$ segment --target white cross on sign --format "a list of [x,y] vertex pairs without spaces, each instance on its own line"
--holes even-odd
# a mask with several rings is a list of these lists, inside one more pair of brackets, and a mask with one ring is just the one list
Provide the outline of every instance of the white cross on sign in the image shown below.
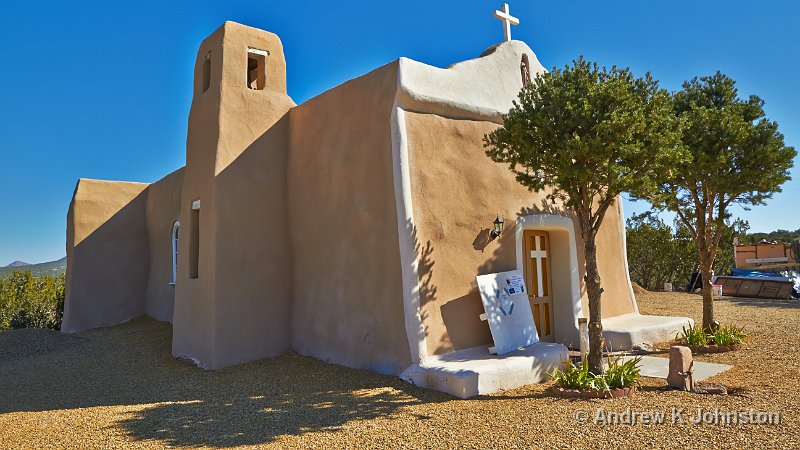
[[544,250],[542,250],[542,236],[535,236],[535,242],[536,247],[531,253],[530,257],[536,261],[537,275],[537,297],[544,297],[543,282],[542,272],[543,266],[543,259],[547,257],[547,252]]
[[499,19],[503,21],[504,25],[504,31],[505,41],[511,41],[511,25],[517,25],[521,22],[517,18],[510,15],[509,6],[507,3],[504,3],[502,7],[502,11],[495,10],[494,16]]

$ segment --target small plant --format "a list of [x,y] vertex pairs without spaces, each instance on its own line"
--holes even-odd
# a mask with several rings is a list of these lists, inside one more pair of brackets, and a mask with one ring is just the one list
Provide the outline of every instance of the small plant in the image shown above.
[[605,382],[607,383],[609,389],[617,389],[640,385],[639,381],[640,377],[640,370],[639,365],[641,361],[641,357],[637,357],[621,363],[622,358],[618,356],[613,359],[609,356],[608,361],[608,366],[604,375]]
[[682,332],[677,335],[676,338],[683,341],[687,345],[691,347],[701,347],[709,345],[709,335],[698,325],[693,326],[690,324],[689,328],[682,327]]
[[742,344],[747,336],[743,329],[732,325],[726,326],[719,326],[717,330],[710,337],[717,346],[728,346]]
[[570,359],[562,362],[562,370],[554,368],[552,373],[547,374],[560,387],[564,389],[587,390],[589,385],[589,378],[595,376],[588,371],[588,362],[586,358],[580,366],[576,366]]
[[561,388],[567,390],[592,391],[601,391],[608,392],[612,389],[618,389],[639,385],[640,372],[639,365],[641,358],[637,357],[623,363],[620,356],[614,358],[608,357],[608,367],[603,375],[595,375],[589,371],[588,360],[584,360],[581,365],[576,365],[570,360],[564,361],[560,370],[556,368],[547,375]]
[[704,329],[698,325],[688,327],[683,327],[682,332],[677,335],[676,339],[691,347],[705,347],[715,345],[718,347],[727,347],[742,344],[747,336],[741,327],[737,327],[732,325],[719,325],[715,332],[709,329]]

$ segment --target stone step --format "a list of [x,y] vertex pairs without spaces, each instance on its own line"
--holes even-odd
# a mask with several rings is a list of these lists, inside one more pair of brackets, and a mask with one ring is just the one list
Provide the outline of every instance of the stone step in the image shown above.
[[422,363],[412,365],[401,374],[402,379],[414,385],[447,393],[463,399],[485,394],[489,394],[547,380],[547,374],[568,358],[568,351],[565,346],[553,343],[541,342],[500,356],[489,353],[489,346],[475,347],[430,357]]

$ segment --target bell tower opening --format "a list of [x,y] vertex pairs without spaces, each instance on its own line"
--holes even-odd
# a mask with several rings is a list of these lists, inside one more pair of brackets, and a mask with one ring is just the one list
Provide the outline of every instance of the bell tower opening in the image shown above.
[[252,48],[248,48],[247,55],[247,88],[254,90],[263,90],[266,85],[266,58],[269,54],[269,51]]

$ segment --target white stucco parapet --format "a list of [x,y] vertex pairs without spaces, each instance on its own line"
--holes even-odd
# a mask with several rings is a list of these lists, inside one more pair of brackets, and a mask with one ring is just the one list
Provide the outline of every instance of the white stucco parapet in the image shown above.
[[501,123],[501,116],[509,111],[522,86],[522,79],[520,67],[523,53],[528,55],[531,78],[535,79],[537,74],[546,71],[528,45],[521,41],[510,41],[499,44],[488,49],[478,58],[457,63],[447,68],[439,68],[405,58],[399,58],[397,99],[400,106],[407,111],[433,113],[453,118],[491,121],[497,123]]
[[528,55],[531,79],[545,70],[529,46],[521,41],[508,41],[489,48],[478,58],[457,63],[447,68],[439,68],[405,58],[398,59],[397,89],[391,116],[393,168],[400,254],[402,271],[405,325],[412,363],[423,363],[428,357],[425,329],[421,319],[415,240],[415,223],[413,212],[408,154],[408,140],[405,123],[405,112],[432,113],[455,119],[481,120],[502,123],[502,115],[508,112],[522,87],[521,61],[523,53]]

